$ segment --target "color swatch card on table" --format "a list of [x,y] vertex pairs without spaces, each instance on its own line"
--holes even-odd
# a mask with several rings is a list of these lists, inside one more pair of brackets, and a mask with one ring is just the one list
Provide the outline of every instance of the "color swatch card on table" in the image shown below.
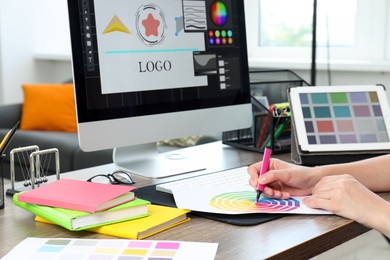
[[30,212],[48,220],[51,222],[70,230],[80,230],[119,222],[133,219],[145,217],[149,215],[148,209],[149,201],[143,200],[137,198],[129,202],[127,202],[109,209],[105,211],[101,211],[96,213],[92,213],[67,209],[20,202],[18,199],[19,193],[13,195],[14,204]]
[[61,179],[50,183],[46,184],[38,188],[21,193],[18,198],[20,202],[43,205],[82,211],[93,213],[98,211],[102,211],[129,201],[134,200],[134,193],[130,192],[136,188],[131,186],[96,183],[84,181],[67,179]]
[[[190,211],[181,209],[156,205],[149,205],[148,207],[149,215],[146,217],[139,218],[108,225],[104,225],[99,227],[88,229],[88,231],[109,235],[123,238],[134,239],[143,239],[157,233],[191,220],[185,215]],[[41,217],[37,216],[35,221],[54,224]]]
[[292,197],[289,199],[279,200],[281,199],[273,199],[261,196],[260,200],[256,204],[256,192],[250,185],[245,185],[237,186],[221,186],[213,188],[213,189],[201,187],[192,187],[191,189],[180,187],[175,188],[172,190],[177,207],[195,211],[225,214],[240,214],[263,213],[275,213],[298,214],[333,214],[327,211],[318,209],[313,209],[309,208],[302,203],[302,197]]
[[174,260],[213,260],[216,255],[218,244],[214,243],[191,242],[175,241],[141,240],[143,241],[120,239],[80,239],[58,238],[38,238],[28,237],[21,242],[16,246],[6,255],[2,259],[6,260],[23,259],[126,259],[149,260],[155,259]]

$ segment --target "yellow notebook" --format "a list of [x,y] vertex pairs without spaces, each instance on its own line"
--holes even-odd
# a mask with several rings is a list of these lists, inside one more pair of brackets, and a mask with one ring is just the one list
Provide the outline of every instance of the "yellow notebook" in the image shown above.
[[[96,228],[86,229],[89,231],[113,236],[131,239],[143,239],[157,233],[175,226],[181,224],[190,220],[187,216],[188,210],[181,209],[163,206],[153,205],[149,205],[148,207],[150,215],[149,216],[129,221],[120,222],[115,224],[107,225]],[[35,220],[40,222],[51,223],[42,217],[36,216]]]

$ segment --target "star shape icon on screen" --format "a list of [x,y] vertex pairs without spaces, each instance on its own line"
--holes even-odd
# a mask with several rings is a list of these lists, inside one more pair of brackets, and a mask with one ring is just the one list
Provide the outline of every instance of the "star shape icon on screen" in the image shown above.
[[150,36],[152,35],[157,37],[158,35],[158,28],[160,24],[160,21],[154,18],[153,15],[154,14],[149,13],[146,19],[142,21],[142,25],[144,26],[145,30],[145,34],[146,36]]

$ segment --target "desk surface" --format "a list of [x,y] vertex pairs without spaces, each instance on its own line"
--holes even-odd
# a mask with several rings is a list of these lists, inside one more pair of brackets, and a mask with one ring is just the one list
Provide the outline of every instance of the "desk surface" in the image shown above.
[[[277,259],[305,259],[314,256],[357,236],[369,230],[365,227],[353,221],[332,215],[292,215],[258,225],[246,227],[231,225],[210,220],[195,216],[188,222],[150,237],[147,239],[211,242],[219,243],[216,259],[262,259],[266,258]],[[13,205],[10,197],[6,197],[5,208],[0,211],[0,258],[26,237],[56,237],[79,238],[113,238],[109,236],[84,231],[72,232],[58,226],[35,222],[32,214]],[[206,170],[186,175],[197,175],[251,164],[262,158],[259,153],[238,149],[223,145],[219,142],[183,149],[184,153],[196,154],[202,156],[207,165]],[[62,174],[63,177],[84,180],[98,173],[109,173],[116,168],[113,164],[100,166]],[[180,175],[162,179],[148,179],[134,175],[138,187],[154,184],[184,177]],[[274,156],[288,161],[290,155]],[[386,199],[390,200],[390,194],[380,194]]]

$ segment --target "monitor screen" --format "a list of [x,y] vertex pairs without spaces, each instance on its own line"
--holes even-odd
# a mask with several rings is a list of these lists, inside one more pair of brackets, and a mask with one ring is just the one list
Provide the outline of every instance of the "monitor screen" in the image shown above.
[[[244,5],[242,0],[196,0],[192,1],[174,0],[76,0],[68,0],[72,49],[72,60],[74,77],[80,147],[86,151],[115,148],[115,154],[122,150],[135,150],[128,147],[136,147],[135,154],[139,158],[140,145],[155,143],[161,140],[186,136],[211,133],[249,127],[252,123],[245,28]],[[134,155],[114,155],[114,162],[131,160]]]

